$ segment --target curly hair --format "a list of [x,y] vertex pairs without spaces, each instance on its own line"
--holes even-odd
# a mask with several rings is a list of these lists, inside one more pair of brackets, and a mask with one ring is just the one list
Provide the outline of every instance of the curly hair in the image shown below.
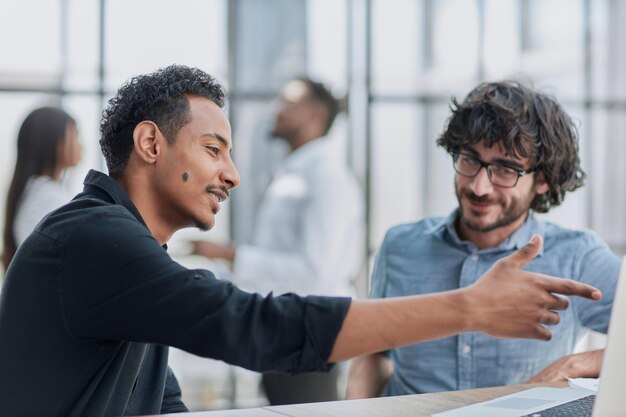
[[503,148],[507,155],[530,158],[531,166],[541,173],[549,188],[549,192],[535,197],[530,208],[536,212],[545,213],[562,203],[566,192],[575,190],[583,185],[586,177],[580,166],[577,127],[554,98],[534,90],[516,81],[502,81],[504,82],[483,83],[470,92],[461,104],[453,98],[450,108],[452,112],[445,130],[437,140],[437,144],[452,154],[481,141],[488,147],[498,144]]
[[172,65],[158,70],[153,73],[134,77],[127,81],[118,91],[116,96],[109,101],[107,107],[104,111],[100,125],[100,145],[111,177],[118,178],[123,174],[133,147],[133,133],[136,126],[143,121],[150,120],[156,124],[169,142],[173,143],[179,130],[190,122],[189,103],[186,96],[197,96],[207,98],[223,109],[225,94],[224,89],[213,77],[199,69],[180,65]]

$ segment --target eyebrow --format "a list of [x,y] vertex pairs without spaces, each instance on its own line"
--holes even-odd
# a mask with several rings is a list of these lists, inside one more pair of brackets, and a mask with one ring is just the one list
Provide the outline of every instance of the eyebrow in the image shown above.
[[218,133],[214,132],[209,132],[202,135],[200,136],[203,137],[210,137],[214,138],[218,140],[228,149],[229,149],[229,153],[232,153],[232,147],[230,147],[230,142],[223,136]]
[[[488,163],[495,164],[505,165],[512,168],[521,170],[525,170],[524,165],[516,159],[497,158]],[[479,153],[475,149],[467,147],[461,150],[462,152],[466,152],[479,159],[480,159]]]

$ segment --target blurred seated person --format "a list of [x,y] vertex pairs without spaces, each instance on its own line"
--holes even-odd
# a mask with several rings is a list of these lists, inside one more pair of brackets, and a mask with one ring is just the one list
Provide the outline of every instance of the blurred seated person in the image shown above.
[[416,223],[397,226],[389,230],[376,258],[371,285],[371,299],[440,292],[469,286],[496,262],[521,247],[534,234],[542,235],[545,243],[540,255],[526,266],[525,270],[557,276],[564,276],[599,287],[605,296],[600,303],[589,303],[583,300],[571,300],[572,308],[562,315],[560,323],[552,327],[553,337],[547,344],[527,340],[497,339],[484,334],[470,333],[356,358],[350,367],[347,397],[352,399],[385,395],[400,395],[465,389],[523,383],[534,376],[533,382],[560,380],[569,377],[598,376],[603,350],[569,356],[585,329],[607,333],[620,259],[592,232],[571,230],[534,218],[533,212],[544,213],[561,204],[566,193],[583,186],[585,176],[580,167],[577,132],[571,119],[554,99],[515,82],[479,84],[461,103],[452,101],[452,114],[438,142],[452,157],[458,206],[448,217],[429,217]]
[[[195,253],[211,258],[221,258],[232,262],[234,280],[239,285],[265,294],[271,291],[277,294],[293,292],[302,295],[354,295],[353,284],[362,267],[364,255],[364,198],[358,182],[340,153],[336,151],[326,136],[339,112],[339,103],[323,85],[303,77],[287,83],[282,94],[283,105],[276,118],[271,136],[284,139],[291,149],[267,190],[258,211],[252,243],[234,247],[205,242],[195,242]],[[294,376],[279,374],[265,374],[262,382],[272,405],[337,400],[337,367],[330,373],[317,373]]]
[[46,214],[68,202],[74,196],[62,185],[61,180],[66,169],[77,165],[81,157],[81,149],[76,122],[71,116],[61,109],[52,107],[42,107],[31,112],[23,122],[19,130],[17,141],[17,159],[7,198],[5,212],[3,263],[6,271],[18,247],[34,229],[36,225]]

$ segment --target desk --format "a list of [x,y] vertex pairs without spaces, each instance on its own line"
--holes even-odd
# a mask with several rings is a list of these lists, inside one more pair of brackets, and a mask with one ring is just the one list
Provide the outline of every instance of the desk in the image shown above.
[[259,408],[176,414],[170,416],[187,417],[302,417],[386,417],[390,416],[407,417],[426,417],[434,413],[488,400],[538,386],[564,387],[567,383],[555,383],[553,384],[528,384],[439,393],[377,398],[360,400],[352,400],[279,406],[271,406]]

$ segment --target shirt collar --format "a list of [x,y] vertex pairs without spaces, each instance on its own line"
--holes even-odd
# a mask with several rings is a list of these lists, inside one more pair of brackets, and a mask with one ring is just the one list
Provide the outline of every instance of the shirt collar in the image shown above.
[[[527,243],[534,234],[544,237],[544,228],[542,222],[539,221],[530,213],[522,226],[510,236],[501,243],[495,247],[478,250],[474,244],[459,237],[455,226],[459,210],[457,207],[445,218],[431,228],[430,232],[443,238],[445,236],[453,242],[457,246],[466,248],[472,252],[488,253],[492,252],[505,251],[522,248]],[[537,256],[542,256],[544,249],[543,244]]]
[[130,211],[137,220],[147,227],[147,226],[137,208],[128,195],[114,179],[104,173],[94,170],[90,170],[86,176],[84,182],[84,192],[89,193],[94,191],[105,194],[109,201],[123,206]]
[[284,160],[282,165],[285,170],[299,169],[303,166],[307,165],[308,161],[315,160],[317,155],[325,152],[329,142],[326,137],[320,137],[322,138],[315,139],[301,146],[287,155]]

